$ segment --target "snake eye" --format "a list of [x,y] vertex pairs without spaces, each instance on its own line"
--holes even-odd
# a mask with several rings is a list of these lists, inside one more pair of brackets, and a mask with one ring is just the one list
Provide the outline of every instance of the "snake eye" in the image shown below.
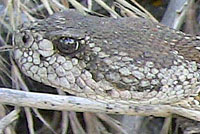
[[53,41],[53,42],[58,50],[63,54],[71,55],[75,55],[76,54],[82,50],[83,50],[83,49],[85,45],[84,46],[84,41],[83,41],[80,39],[76,39],[68,37],[60,37],[62,38]]

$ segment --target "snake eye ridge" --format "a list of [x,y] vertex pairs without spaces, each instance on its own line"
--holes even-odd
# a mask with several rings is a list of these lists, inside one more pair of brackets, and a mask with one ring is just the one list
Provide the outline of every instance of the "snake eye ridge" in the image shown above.
[[62,54],[69,55],[69,56],[71,55],[75,55],[79,52],[80,52],[85,48],[85,44],[81,42],[83,42],[82,40],[84,39],[77,39],[70,37],[62,37],[60,38],[53,41],[53,42],[55,45],[58,51]]

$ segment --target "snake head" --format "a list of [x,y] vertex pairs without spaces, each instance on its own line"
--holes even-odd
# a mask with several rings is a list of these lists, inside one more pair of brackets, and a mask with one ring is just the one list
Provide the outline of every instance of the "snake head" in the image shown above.
[[[79,32],[73,31],[69,29],[66,31],[59,31],[59,30],[51,32],[46,32],[42,30],[40,31],[32,28],[34,24],[27,27],[24,27],[15,33],[14,38],[14,44],[16,49],[14,51],[14,57],[19,67],[23,73],[35,80],[43,83],[50,86],[58,88],[63,89],[72,94],[77,94],[77,92],[84,93],[83,89],[88,92],[95,93],[92,89],[86,87],[83,83],[84,83],[81,77],[84,77],[84,79],[89,79],[86,77],[92,78],[90,73],[85,69],[87,65],[86,64],[94,57],[95,53],[91,51],[93,47],[93,43],[91,42],[90,37],[84,34]],[[78,86],[76,83],[76,81],[82,82],[82,87]],[[34,22],[38,25],[39,22]]]

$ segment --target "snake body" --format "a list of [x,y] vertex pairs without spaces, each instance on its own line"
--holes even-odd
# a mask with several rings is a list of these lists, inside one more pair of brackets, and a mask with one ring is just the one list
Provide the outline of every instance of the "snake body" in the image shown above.
[[200,58],[200,38],[189,35],[169,28],[160,24],[145,19],[130,17],[114,19],[115,18],[106,18],[87,15],[87,17],[75,11],[68,10],[63,12],[57,13],[46,19],[34,22],[30,25],[21,27],[19,31],[15,34],[14,44],[16,48],[14,52],[14,57],[19,67],[23,73],[35,80],[44,84],[61,89],[73,95],[90,98],[99,101],[111,103],[118,103],[126,105],[133,104],[139,105],[154,104],[171,104],[178,103],[189,98],[193,98],[198,95],[200,88],[199,64]]

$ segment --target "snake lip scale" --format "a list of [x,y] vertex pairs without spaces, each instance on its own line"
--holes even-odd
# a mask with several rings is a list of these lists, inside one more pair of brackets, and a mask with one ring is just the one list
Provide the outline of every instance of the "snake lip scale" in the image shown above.
[[199,102],[197,98],[200,90],[199,62],[200,60],[200,38],[174,30],[155,22],[140,18],[128,17],[115,19],[92,16],[85,16],[73,10],[69,10],[63,12],[57,13],[43,20],[39,20],[28,25],[20,27],[15,35],[14,44],[16,48],[14,51],[14,57],[21,71],[32,79],[50,86],[61,89],[69,93],[74,95],[112,104],[118,103],[124,105],[157,105],[161,104],[174,105],[191,108],[199,108]]

